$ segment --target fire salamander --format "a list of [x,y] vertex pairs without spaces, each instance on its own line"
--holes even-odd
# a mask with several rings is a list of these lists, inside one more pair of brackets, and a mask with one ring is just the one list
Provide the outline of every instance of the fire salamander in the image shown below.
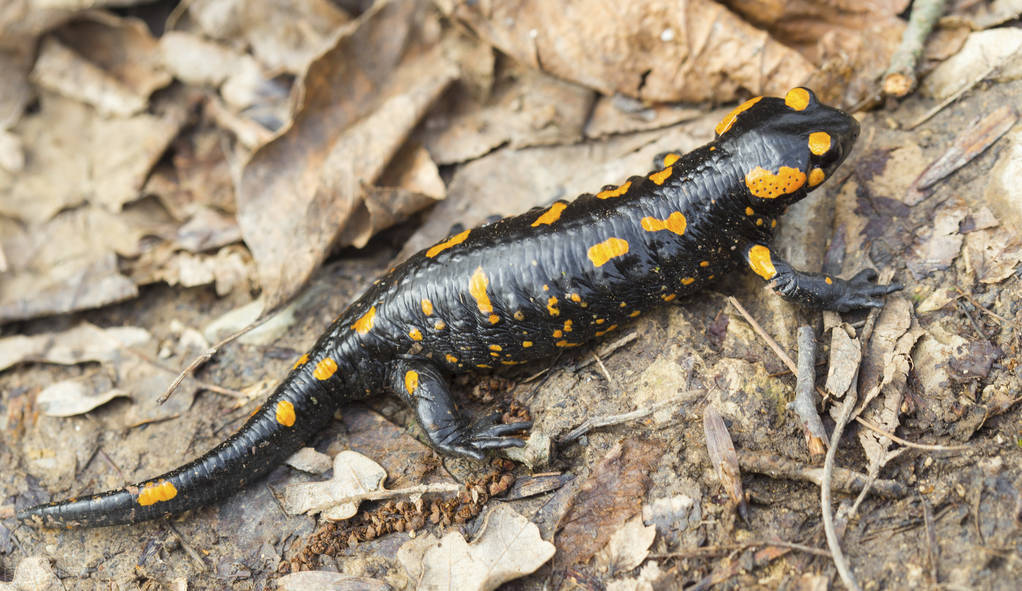
[[132,523],[182,512],[227,496],[284,461],[330,421],[339,405],[388,389],[410,404],[435,451],[481,459],[485,450],[523,445],[513,434],[531,424],[472,423],[458,411],[445,375],[494,369],[544,359],[612,333],[655,306],[690,295],[734,268],[746,267],[766,281],[784,298],[814,308],[840,311],[881,306],[882,296],[902,287],[875,285],[875,272],[869,269],[848,280],[794,269],[767,246],[779,214],[831,176],[853,147],[860,128],[850,115],[820,103],[809,89],[793,88],[784,98],[758,97],[739,105],[716,126],[716,139],[690,153],[664,157],[662,168],[645,176],[632,176],[623,184],[455,234],[411,257],[378,280],[331,325],[309,352],[298,359],[276,391],[237,433],[198,459],[168,473],[119,490],[32,507],[19,513],[19,518],[41,524],[92,526]]

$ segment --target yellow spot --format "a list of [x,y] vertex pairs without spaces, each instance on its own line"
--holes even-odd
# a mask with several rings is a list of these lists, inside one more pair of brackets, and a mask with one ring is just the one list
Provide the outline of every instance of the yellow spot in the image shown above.
[[580,343],[574,343],[563,340],[559,340],[554,344],[558,347],[566,348],[571,347],[575,347],[580,345]]
[[411,339],[415,341],[420,341],[424,338],[421,332],[418,328],[414,328],[409,331],[408,335]]
[[445,357],[446,361],[453,364],[458,362],[458,358],[453,355],[449,354],[446,354]]
[[663,160],[663,166],[668,167],[672,166],[682,157],[678,154],[674,153],[670,153],[665,156]]
[[566,208],[568,204],[561,202],[555,202],[552,206],[535,220],[531,225],[533,227],[537,227],[541,225],[548,225],[552,224],[558,220],[563,212]]
[[432,315],[434,308],[432,302],[428,299],[421,299],[421,308],[424,314],[428,316]]
[[768,248],[762,245],[753,245],[749,251],[749,261],[751,269],[757,274],[766,279],[771,279],[776,275],[776,271],[772,262],[770,252]]
[[559,316],[558,300],[556,296],[552,296],[548,298],[547,307],[548,311],[551,316]]
[[827,276],[825,278],[825,282],[829,285],[831,285],[833,283],[831,277]]
[[571,332],[572,330],[573,321],[569,319],[570,320],[565,320],[563,327],[564,332]]
[[435,330],[442,330],[446,328],[446,323],[442,320],[437,320],[434,325]]
[[594,336],[600,337],[617,328],[617,324],[612,324],[607,328],[601,331],[597,331]]
[[490,355],[493,357],[499,357],[499,353],[495,352],[491,352]]
[[369,332],[373,325],[373,321],[376,311],[375,306],[372,306],[367,312],[352,324],[351,328],[361,334],[365,334]]
[[177,494],[177,488],[170,482],[163,480],[156,483],[150,483],[144,486],[139,492],[137,499],[138,504],[144,506],[149,506],[161,501],[167,501],[173,499]]
[[716,147],[715,146],[711,146],[709,149],[709,151],[715,151],[716,149]]
[[600,325],[604,324],[606,320],[602,318],[596,318],[595,320],[595,324]]
[[307,354],[303,354],[294,364],[291,369],[293,370],[296,369],[307,362],[309,358]]
[[790,90],[785,97],[785,103],[788,107],[798,111],[804,110],[808,105],[810,101],[810,97],[809,92],[804,88],[798,87]]
[[415,370],[410,370],[405,373],[404,380],[405,388],[407,393],[412,394],[416,391],[419,385],[419,375]]
[[496,324],[499,322],[500,318],[499,316],[495,314],[491,314],[488,318],[489,322],[492,324]]
[[824,181],[826,177],[824,171],[819,168],[815,168],[810,171],[809,177],[809,184],[811,187],[815,187]]
[[820,131],[822,132],[814,132],[809,135],[808,147],[811,153],[817,156],[821,156],[827,153],[831,147],[831,137],[828,133]]
[[517,365],[522,364],[527,362],[523,361],[516,361],[502,360],[501,363],[502,365],[509,366]]
[[549,291],[549,285],[545,284],[542,287],[543,290],[545,291]]
[[733,125],[739,115],[750,108],[763,98],[760,96],[749,99],[734,109],[719,122],[715,128],[715,132],[717,135],[721,135],[727,132]]
[[500,345],[492,344],[494,345],[489,345],[489,349],[492,351],[498,351],[496,352],[502,351],[502,347]]
[[750,192],[758,198],[771,199],[792,193],[802,187],[806,181],[806,174],[798,169],[785,166],[781,166],[776,174],[758,166],[745,175],[745,182]]
[[479,368],[487,369],[491,368],[491,366],[487,364],[476,364],[476,367]]
[[669,179],[673,172],[673,166],[668,166],[660,171],[656,173],[651,174],[648,178],[656,184],[661,185]]
[[290,401],[282,400],[277,403],[275,411],[275,417],[277,422],[287,427],[293,426],[296,420],[296,416],[293,404]]
[[429,258],[433,258],[443,251],[456,245],[460,244],[465,241],[472,230],[466,230],[455,235],[443,242],[439,243],[427,250],[425,256]]
[[514,319],[520,321],[521,321],[525,319],[525,317],[524,313],[520,310],[516,310],[513,315]]
[[661,220],[654,217],[644,217],[640,222],[643,229],[649,232],[668,230],[679,235],[683,235],[686,229],[687,222],[685,217],[680,211],[673,211],[668,218]]
[[755,213],[752,207],[746,207],[745,209],[745,213],[747,216],[751,216]]
[[562,338],[563,336],[563,332],[561,329],[557,329],[553,331],[552,336],[555,338]]
[[338,368],[337,363],[331,358],[328,357],[321,360],[316,366],[313,372],[313,377],[321,381],[326,380],[333,376]]
[[695,282],[695,278],[691,277],[686,277],[681,279],[681,283],[686,286],[691,284]]
[[704,260],[699,263],[699,266],[704,268],[709,267],[710,264],[709,261]]
[[531,341],[523,341],[521,344],[523,348],[529,348],[533,346],[533,342]]
[[762,226],[764,222],[762,218],[757,218],[756,222],[756,226]]
[[627,241],[616,237],[612,237],[600,243],[591,246],[588,250],[588,257],[596,267],[600,267],[611,259],[626,254],[629,250],[629,245]]
[[490,315],[490,322],[494,323],[493,307],[487,293],[489,281],[487,276],[480,265],[474,272],[469,281],[469,292],[476,301],[478,309],[484,314]]
[[581,296],[577,293],[571,293],[570,295],[569,293],[569,298],[573,301],[577,303],[581,301]]
[[641,311],[639,310],[635,310],[629,314],[629,317],[634,318],[640,315],[641,313]]
[[771,220],[771,228],[776,228],[777,224],[777,220],[775,219],[773,220]]
[[628,307],[626,302],[622,302],[618,305],[622,308]]
[[618,197],[624,195],[629,189],[631,182],[627,181],[615,189],[603,191],[596,194],[596,197],[600,199],[605,199]]
[[666,294],[661,296],[664,301],[667,302],[673,301],[676,297],[676,294],[671,293],[673,294]]

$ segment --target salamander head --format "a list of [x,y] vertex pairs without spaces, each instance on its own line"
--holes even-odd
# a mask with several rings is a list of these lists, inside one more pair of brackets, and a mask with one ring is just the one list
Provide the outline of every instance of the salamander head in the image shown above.
[[859,123],[848,114],[819,102],[811,90],[799,87],[790,90],[784,98],[758,97],[745,102],[726,116],[716,128],[717,143],[735,158],[753,200],[764,200],[784,206],[802,198],[811,190],[830,177],[850,152],[859,134]]

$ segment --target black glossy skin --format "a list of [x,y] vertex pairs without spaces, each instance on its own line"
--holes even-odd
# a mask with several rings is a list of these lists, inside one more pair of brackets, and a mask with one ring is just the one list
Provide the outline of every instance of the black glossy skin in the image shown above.
[[[282,462],[325,425],[340,404],[388,389],[400,395],[414,407],[420,424],[438,452],[480,458],[486,449],[522,445],[507,434],[530,425],[472,425],[457,411],[444,375],[483,370],[548,358],[565,348],[581,345],[615,330],[649,309],[700,290],[711,280],[742,266],[753,266],[783,297],[817,308],[839,310],[881,306],[881,297],[900,286],[874,286],[870,272],[845,280],[798,271],[766,250],[772,270],[763,272],[762,258],[777,215],[809,192],[809,180],[782,195],[764,198],[751,193],[745,176],[757,166],[775,173],[783,166],[805,173],[816,167],[827,179],[850,151],[858,134],[858,124],[845,113],[818,103],[810,91],[794,89],[795,109],[779,98],[764,98],[742,111],[714,141],[674,161],[670,170],[629,178],[627,189],[586,195],[467,231],[462,241],[418,253],[380,279],[336,320],[260,409],[237,434],[192,463],[134,487],[85,498],[29,508],[18,517],[53,524],[94,526],[136,522],[176,513],[225,497]],[[177,495],[142,507],[137,501],[140,486],[165,481],[172,483]],[[627,252],[604,250],[607,260],[590,258],[591,247],[612,238],[627,242]],[[831,141],[827,152],[814,156],[808,147],[809,133],[823,131]],[[296,418],[291,427],[277,421],[279,402],[290,401]],[[326,358],[336,363],[336,372],[317,371]],[[686,223],[662,227],[675,211]],[[358,321],[373,309],[371,327]]]

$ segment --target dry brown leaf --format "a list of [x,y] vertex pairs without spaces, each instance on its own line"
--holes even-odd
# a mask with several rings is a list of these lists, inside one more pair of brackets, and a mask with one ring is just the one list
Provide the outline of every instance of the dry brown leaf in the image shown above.
[[816,68],[797,52],[771,39],[767,33],[752,26],[722,6],[708,0],[643,0],[625,3],[611,0],[584,0],[567,4],[540,0],[460,2],[445,0],[437,2],[446,13],[469,24],[480,36],[521,63],[610,95],[619,93],[653,102],[696,101],[710,100],[724,102],[737,98],[742,90],[761,95],[782,95],[789,89],[806,81]]
[[475,540],[468,544],[460,532],[449,532],[440,541],[429,535],[425,540],[409,542],[399,550],[398,559],[414,580],[416,589],[436,591],[455,589],[466,591],[490,591],[507,582],[533,572],[549,560],[557,551],[554,545],[542,539],[538,527],[507,505],[499,504],[487,513],[481,530]]
[[894,19],[908,6],[910,0],[859,0],[853,3],[842,0],[724,0],[723,3],[753,24],[771,32],[782,42],[795,45],[814,43],[828,34],[840,29],[861,33],[874,27],[878,21]]
[[648,105],[636,99],[622,95],[615,95],[611,97],[602,96],[597,98],[584,129],[585,136],[589,138],[598,138],[617,134],[664,128],[671,125],[696,118],[704,114],[704,109],[680,105]]
[[383,483],[388,475],[381,466],[369,458],[353,451],[346,450],[337,454],[333,460],[333,477],[326,481],[289,484],[284,491],[283,505],[288,514],[317,513],[324,512],[324,517],[331,520],[342,520],[350,518],[357,513],[360,502],[340,502],[352,496],[383,490]]
[[[48,557],[40,555],[35,555],[26,558],[19,562],[14,571],[9,590],[5,589],[4,591],[66,591],[65,587],[58,576],[54,573]],[[9,585],[5,583],[0,583],[0,589],[3,589],[2,585]]]
[[[900,424],[899,418],[912,364],[911,354],[917,342],[925,333],[913,316],[911,300],[901,297],[890,297],[875,326],[860,381],[865,392],[859,407],[865,410],[860,415],[887,432],[895,432]],[[867,458],[868,473],[875,477],[886,463],[908,448],[901,448],[893,452],[889,451],[891,440],[871,430],[865,429],[859,431],[859,440]],[[881,366],[883,371],[878,384],[874,381]]]
[[28,76],[35,55],[25,47],[15,47],[8,49],[0,49],[0,72],[4,73],[0,85],[0,130],[5,130],[13,126],[21,116],[24,109],[32,99],[34,93],[28,81]]
[[917,277],[924,277],[935,271],[943,270],[950,266],[959,253],[964,239],[963,235],[959,233],[959,225],[968,213],[964,206],[955,207],[951,203],[947,206],[939,208],[935,214],[932,228],[925,229],[920,239],[906,254],[906,264],[910,271]]
[[712,404],[707,404],[704,409],[703,417],[704,433],[710,463],[717,475],[724,490],[738,509],[740,514],[747,519],[747,509],[745,505],[745,496],[742,485],[740,468],[737,455],[729,432],[720,414]]
[[270,70],[276,72],[286,71],[296,74],[303,73],[311,61],[330,45],[333,37],[340,28],[350,21],[350,17],[329,0],[266,0],[255,2],[232,0],[196,0],[188,3],[188,13],[205,35],[217,39],[230,40],[234,46],[248,45],[256,58]]
[[973,32],[968,38],[960,51],[941,64],[922,81],[921,89],[937,99],[947,98],[975,81],[976,77],[985,73],[1009,79],[1020,76],[1022,68],[1022,30],[1010,27]]
[[136,95],[103,70],[52,37],[47,37],[44,41],[31,75],[32,83],[71,99],[93,106],[100,113],[106,116],[130,116],[143,110],[147,103],[146,98]]
[[1000,229],[989,229],[969,233],[965,237],[965,258],[968,271],[980,282],[986,284],[994,284],[999,283],[1012,276],[1017,266],[1022,260],[1022,241],[1018,234]]
[[555,545],[562,550],[557,556],[556,567],[563,568],[588,561],[597,552],[606,545],[613,533],[629,519],[641,510],[641,503],[647,490],[652,466],[659,457],[660,445],[646,440],[628,439],[612,448],[593,469],[591,475],[576,491],[570,507],[560,521]]
[[642,515],[636,515],[612,534],[607,545],[597,553],[594,562],[597,570],[611,576],[618,572],[629,571],[637,567],[645,561],[656,535],[656,525],[644,525]]
[[842,398],[852,385],[853,381],[858,374],[862,355],[861,346],[858,339],[853,339],[849,336],[848,332],[851,327],[843,323],[834,327],[832,331],[828,372],[825,388],[834,398]]
[[276,588],[282,591],[392,591],[392,587],[384,582],[366,577],[350,575],[333,571],[303,571],[288,574],[277,578],[275,582]]
[[57,382],[43,389],[36,398],[36,404],[43,415],[55,417],[69,417],[86,413],[116,397],[127,397],[128,393],[113,387],[110,377],[100,373],[94,373],[79,378]]
[[458,163],[478,157],[505,143],[516,149],[530,146],[573,143],[582,138],[582,128],[589,114],[593,98],[592,91],[504,60],[494,88],[483,103],[477,100],[468,89],[456,87],[444,98],[443,109],[429,115],[424,123],[423,141],[433,158],[440,164]]
[[[375,184],[420,118],[456,75],[456,68],[427,47],[406,53],[418,32],[414,26],[423,19],[417,4],[405,0],[379,4],[361,17],[356,28],[339,39],[336,45],[312,63],[298,91],[301,99],[292,125],[282,134],[256,151],[242,172],[239,199],[239,224],[256,261],[268,310],[272,309],[302,286],[342,232],[349,237],[361,239],[379,228],[351,227],[349,218],[353,212],[365,212],[354,220],[363,223],[373,214],[365,202],[366,188]],[[382,207],[396,216],[409,214],[394,207],[419,205],[401,195],[402,201]]]
[[123,18],[107,12],[91,11],[82,15],[69,24],[57,29],[53,34],[67,47],[99,68],[122,88],[144,100],[155,91],[168,85],[171,80],[170,74],[163,69],[162,58],[157,42],[144,22],[135,18]]
[[81,0],[8,0],[0,3],[0,47],[11,49],[33,44],[39,35],[87,10],[110,6],[118,6],[123,7],[147,3],[149,0],[89,0],[85,3]]
[[1018,198],[1017,192],[1022,183],[1022,131],[1016,131],[1006,135],[1003,142],[1007,145],[1002,149],[997,162],[994,166],[989,175],[990,182],[986,186],[983,196],[985,202],[995,209],[1000,217],[1016,228],[1022,227],[1022,199]]
[[42,94],[39,111],[22,119],[14,129],[32,155],[23,171],[16,175],[0,170],[0,214],[33,223],[46,221],[59,211],[87,201],[117,212],[125,203],[136,200],[151,168],[184,123],[184,113],[173,110],[158,116],[143,113],[129,118],[102,118],[86,105],[53,94]]
[[149,342],[152,338],[147,331],[141,328],[127,326],[104,329],[88,323],[82,323],[72,329],[58,333],[48,333],[31,336],[17,335],[0,339],[0,370],[6,369],[18,363],[30,361],[54,363],[68,365],[89,362],[97,362],[110,363],[120,359],[125,348]]

